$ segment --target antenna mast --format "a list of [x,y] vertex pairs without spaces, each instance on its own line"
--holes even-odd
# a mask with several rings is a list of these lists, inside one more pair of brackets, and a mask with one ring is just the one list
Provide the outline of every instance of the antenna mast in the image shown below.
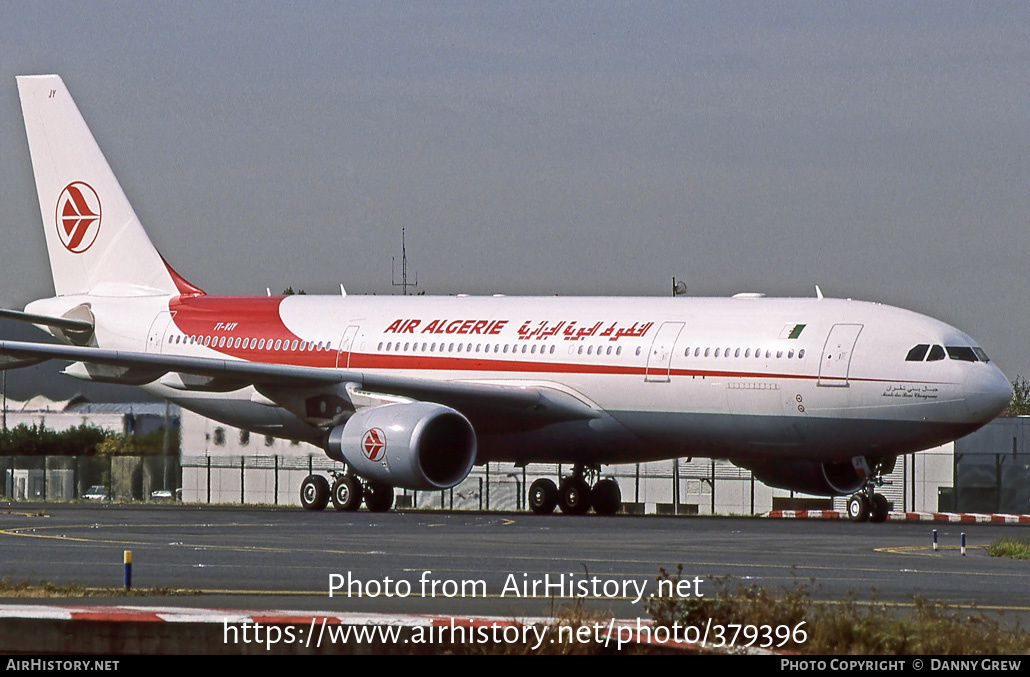
[[392,285],[402,287],[402,295],[408,295],[408,287],[418,287],[417,270],[415,274],[415,283],[408,284],[407,275],[408,267],[406,253],[405,228],[402,226],[402,279],[400,283],[396,282],[394,269],[395,257],[391,257],[391,271]]

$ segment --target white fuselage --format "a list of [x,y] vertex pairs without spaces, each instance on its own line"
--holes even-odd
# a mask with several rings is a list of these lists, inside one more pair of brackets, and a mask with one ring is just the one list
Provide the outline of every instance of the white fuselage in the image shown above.
[[[495,411],[468,414],[479,438],[479,461],[494,460],[599,463],[634,462],[691,455],[744,459],[842,460],[861,454],[895,455],[924,449],[968,433],[994,417],[1008,400],[1008,380],[992,363],[960,359],[906,360],[917,344],[969,350],[977,345],[963,332],[931,318],[886,305],[839,299],[550,297],[216,297],[210,296],[107,298],[94,296],[53,298],[30,305],[29,311],[58,315],[85,301],[96,318],[96,343],[101,348],[320,367],[410,378],[539,387],[571,397],[598,413],[592,420],[524,426]],[[192,392],[166,377],[145,387],[199,413],[256,431],[320,442],[325,432],[248,387],[228,392]]]

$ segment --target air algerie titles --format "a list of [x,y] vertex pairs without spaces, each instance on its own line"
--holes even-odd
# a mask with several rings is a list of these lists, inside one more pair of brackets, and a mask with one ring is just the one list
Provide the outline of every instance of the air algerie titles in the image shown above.
[[[457,334],[462,335],[469,334],[498,335],[509,320],[455,320],[437,319],[432,321],[418,332],[425,334]],[[388,326],[384,333],[416,333],[416,329],[421,324],[421,320],[415,319],[398,319]]]
[[[613,341],[623,338],[638,338],[644,336],[654,324],[653,322],[627,324],[616,322],[609,323],[607,327],[605,321],[597,321],[591,324],[564,320],[555,322],[526,320],[518,330],[518,339],[523,340],[549,338],[560,333],[565,341],[574,341],[596,336]],[[510,320],[458,319],[434,319],[423,327],[421,319],[396,319],[384,330],[385,334],[437,334],[460,335],[499,335]]]

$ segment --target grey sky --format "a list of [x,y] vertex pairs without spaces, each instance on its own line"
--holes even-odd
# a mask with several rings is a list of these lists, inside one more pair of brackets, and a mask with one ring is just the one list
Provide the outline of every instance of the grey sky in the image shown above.
[[744,290],[807,297],[818,283],[827,295],[883,301],[938,317],[972,334],[1010,377],[1030,375],[1030,227],[1030,6],[1025,3],[449,3],[29,3],[0,0],[0,257],[0,304],[16,307],[52,292],[14,75],[55,72],[62,75],[157,246],[184,277],[212,293],[261,293],[291,285],[311,292],[390,293],[390,258],[400,254],[400,227],[406,226],[409,259],[427,293],[586,294],[667,295],[671,276],[686,280],[691,294],[728,295]]

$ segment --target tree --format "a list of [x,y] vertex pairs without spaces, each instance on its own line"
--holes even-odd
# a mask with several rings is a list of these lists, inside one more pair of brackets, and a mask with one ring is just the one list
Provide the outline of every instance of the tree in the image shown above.
[[1013,416],[1030,415],[1030,382],[1017,375],[1016,379],[1012,381],[1013,391],[1013,397],[1009,406],[1004,415],[1009,416]]

